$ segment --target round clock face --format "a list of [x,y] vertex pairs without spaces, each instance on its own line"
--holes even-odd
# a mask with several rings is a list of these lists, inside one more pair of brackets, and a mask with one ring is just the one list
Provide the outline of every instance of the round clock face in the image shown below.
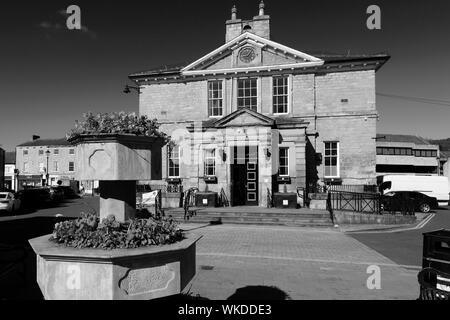
[[255,51],[253,48],[249,47],[244,47],[239,53],[239,58],[242,62],[247,63],[249,63],[255,59],[256,55]]

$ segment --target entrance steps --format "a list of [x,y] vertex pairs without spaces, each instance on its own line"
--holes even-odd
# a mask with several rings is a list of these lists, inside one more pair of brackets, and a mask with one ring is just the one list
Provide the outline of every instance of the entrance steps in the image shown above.
[[189,208],[197,213],[188,220],[184,220],[184,208],[168,209],[164,209],[166,217],[172,216],[176,220],[185,223],[208,223],[215,224],[219,223],[228,224],[245,224],[262,225],[310,227],[332,227],[333,225],[328,211],[320,210],[311,210],[306,208],[298,209],[283,209],[271,208],[249,207],[243,207],[195,208]]

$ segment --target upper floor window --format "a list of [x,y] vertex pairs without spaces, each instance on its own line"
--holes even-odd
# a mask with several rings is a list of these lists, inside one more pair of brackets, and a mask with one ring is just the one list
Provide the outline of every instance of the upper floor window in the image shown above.
[[285,147],[283,147],[279,149],[279,175],[282,176],[289,176],[289,148]]
[[337,142],[325,142],[325,158],[324,156],[325,163],[324,170],[325,168],[324,176],[327,177],[339,177],[339,143]]
[[217,81],[209,81],[208,84],[208,116],[211,117],[219,117],[223,115],[223,82],[219,80]]
[[257,111],[257,78],[251,78],[249,79],[238,79],[237,83],[238,87],[237,102],[238,109],[243,108],[248,108],[252,110]]
[[59,154],[59,149],[54,149],[54,154],[57,155]]
[[44,154],[44,150],[40,149],[38,152],[39,157],[40,156],[43,156]]
[[70,155],[74,155],[75,153],[75,149],[69,149],[69,153]]
[[58,172],[58,162],[56,161],[54,161],[53,166],[53,170],[56,172]]
[[74,170],[74,162],[69,162],[69,167],[68,171],[71,172],[75,171]]
[[215,164],[215,149],[206,149],[204,155],[204,175],[207,176],[214,176],[216,175]]
[[288,113],[288,77],[285,76],[281,77],[273,77],[273,114],[284,114]]
[[23,155],[25,155],[23,156],[28,155],[28,150],[23,150]]
[[179,150],[179,146],[169,146],[168,149],[168,177],[171,178],[176,178],[180,176],[180,170],[179,165],[180,161],[179,154],[180,156]]
[[24,162],[23,165],[23,171],[25,172],[29,172],[29,163],[28,162]]

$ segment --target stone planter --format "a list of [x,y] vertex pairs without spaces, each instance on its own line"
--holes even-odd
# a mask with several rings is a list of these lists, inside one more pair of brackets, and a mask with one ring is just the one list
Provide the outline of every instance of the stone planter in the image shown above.
[[96,135],[80,135],[68,141],[77,146],[77,169],[75,175],[75,179],[79,181],[88,180],[111,181],[122,181],[151,180],[151,165],[152,153],[160,150],[164,143],[162,139],[153,137],[119,134],[100,134]]
[[164,142],[162,138],[139,136],[128,134],[99,134],[95,135],[80,135],[68,140],[77,147],[77,167],[75,179],[80,181],[87,180],[98,180],[100,195],[100,221],[111,214],[115,215],[117,220],[123,222],[134,216],[136,207],[136,180],[152,180],[151,162],[153,153],[160,154]]
[[101,249],[78,249],[62,246],[49,241],[50,235],[46,235],[29,241],[37,256],[37,282],[46,300],[146,300],[179,294],[194,277],[196,270],[196,242],[202,237],[192,235],[180,242],[169,245],[128,249],[105,250]]

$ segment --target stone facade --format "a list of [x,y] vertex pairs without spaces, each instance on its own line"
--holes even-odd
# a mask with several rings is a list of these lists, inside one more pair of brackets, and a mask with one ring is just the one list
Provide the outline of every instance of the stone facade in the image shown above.
[[39,139],[24,143],[16,147],[16,167],[19,171],[18,180],[18,190],[22,189],[24,185],[35,186],[42,186],[45,182],[47,171],[47,151],[49,151],[48,160],[48,165],[49,185],[56,185],[60,179],[64,185],[69,185],[71,181],[75,180],[76,162],[76,148],[70,145],[66,139]]
[[[159,68],[129,76],[141,89],[139,108],[140,113],[156,118],[162,123],[161,129],[171,135],[175,144],[180,147],[181,159],[179,169],[179,177],[185,189],[191,187],[225,193],[233,204],[233,186],[237,182],[232,180],[233,163],[223,159],[223,154],[230,155],[234,146],[241,145],[258,146],[258,205],[267,206],[267,193],[281,191],[296,192],[298,187],[306,187],[319,181],[348,184],[374,184],[376,180],[376,125],[378,116],[375,98],[375,72],[390,58],[385,55],[361,56],[313,56],[287,47],[270,40],[270,16],[260,15],[249,21],[238,20],[235,13],[226,24],[226,44],[187,66],[161,72]],[[217,182],[207,186],[204,179],[203,163],[205,146],[216,151],[215,173]],[[250,79],[257,93],[252,102],[255,109],[244,111],[238,107],[244,92],[242,79]],[[211,103],[211,82],[220,82],[221,115],[208,114]],[[285,110],[280,113],[274,109],[276,82],[281,76],[284,80],[282,84]],[[162,160],[163,182],[167,177],[168,167],[167,148],[163,149]],[[259,133],[253,140],[244,133],[255,129]],[[279,174],[280,160],[284,165],[283,174]],[[336,148],[337,154],[330,155],[333,151],[324,148]],[[283,150],[283,159],[279,158],[281,148],[288,148]],[[279,180],[282,175],[288,180]]]

